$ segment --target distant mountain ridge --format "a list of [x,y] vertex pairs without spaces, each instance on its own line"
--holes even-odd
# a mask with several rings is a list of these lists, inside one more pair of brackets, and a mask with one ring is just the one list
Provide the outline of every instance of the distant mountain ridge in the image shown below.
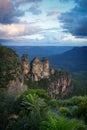
[[55,55],[48,57],[53,68],[54,67],[58,67],[69,70],[70,71],[87,71],[87,47],[86,46],[84,47],[74,47],[73,49],[63,53],[64,54]]
[[35,56],[37,56],[42,59],[44,57],[46,57],[57,54],[60,54],[64,52],[72,49],[74,47],[72,46],[66,46],[68,47],[64,46],[8,46],[15,51],[16,51],[16,52],[19,56],[20,57],[24,54],[28,54],[30,62]]

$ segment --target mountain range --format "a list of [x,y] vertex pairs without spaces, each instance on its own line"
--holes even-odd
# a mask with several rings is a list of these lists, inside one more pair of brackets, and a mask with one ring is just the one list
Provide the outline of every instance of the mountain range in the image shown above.
[[9,46],[9,48],[13,49],[19,56],[20,57],[24,54],[28,54],[29,58],[29,62],[30,61],[36,56],[37,56],[41,59],[44,57],[48,57],[52,55],[54,55],[61,54],[67,51],[72,49],[74,47],[70,46]]
[[69,50],[61,54],[53,55],[48,57],[48,59],[49,59],[52,66],[52,67],[57,68],[61,68],[65,69],[69,71],[75,72],[76,71],[87,71],[87,47],[75,47],[71,50]]
[[49,61],[50,61],[51,67],[57,68],[61,68],[72,72],[83,71],[87,71],[87,48],[86,46],[80,47],[64,46],[10,46],[10,48],[14,50],[18,55],[19,55],[20,59],[23,54],[28,54],[29,58],[29,62],[30,61],[36,56],[38,56],[41,60],[44,57],[48,57]]

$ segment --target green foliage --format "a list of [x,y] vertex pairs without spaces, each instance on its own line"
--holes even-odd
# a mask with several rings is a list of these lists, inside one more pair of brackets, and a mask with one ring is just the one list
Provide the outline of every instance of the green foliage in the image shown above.
[[87,97],[85,97],[81,103],[79,107],[79,116],[81,116],[85,121],[87,124]]
[[49,79],[45,78],[43,79],[41,79],[38,83],[41,89],[42,88],[45,89],[46,91],[50,83],[50,79],[49,81],[50,77]]
[[[40,98],[36,93],[32,93],[32,91],[27,94],[24,94],[23,96],[23,100],[21,104],[22,104],[22,105],[29,113],[30,114],[31,114],[32,119],[34,116],[34,119],[37,118],[38,115],[38,119],[41,118],[41,114],[46,106],[47,106],[44,100],[44,98]],[[42,113],[42,115],[43,115],[43,114]],[[32,117],[32,115],[33,115],[33,116]],[[36,117],[35,118],[35,116],[36,116]]]
[[[25,125],[25,129],[27,129],[28,126],[28,129],[30,129],[30,130],[38,130],[39,127],[39,124],[41,121],[47,117],[47,111],[48,111],[48,107],[45,101],[44,101],[44,98],[39,97],[39,94],[37,94],[38,93],[38,91],[40,92],[41,91],[42,92],[41,90],[35,91],[33,89],[24,93],[21,98],[21,101],[20,101],[21,107],[19,111],[19,115],[23,120],[24,116],[26,116],[27,120],[26,120],[26,124],[29,124],[27,126]],[[20,122],[18,118],[17,122],[15,122],[15,126],[16,124],[19,124],[19,128],[20,128],[20,125],[24,125],[24,119],[23,122],[21,122],[22,124],[19,124]],[[41,97],[43,94],[40,95]],[[16,123],[19,122],[19,123]],[[13,124],[12,127],[13,127]],[[43,92],[45,92],[43,91]],[[35,92],[37,92],[35,93]],[[15,128],[14,129],[15,129]]]
[[1,65],[0,70],[3,71],[7,71],[7,69],[11,69],[11,70],[15,69],[16,66],[17,68],[17,63],[19,59],[18,58],[17,54],[11,49],[3,46],[0,46],[0,67]]
[[70,116],[70,112],[68,108],[66,107],[60,107],[59,109],[60,113],[64,116]]
[[49,101],[49,106],[50,104],[51,108],[57,108],[58,106],[58,100],[54,99],[53,99]]
[[49,117],[47,116],[50,115],[49,111],[50,111],[48,107],[48,106],[45,101],[46,101],[46,97],[47,99],[48,97],[45,91],[43,90],[38,89],[34,90],[35,89],[30,89],[30,91],[28,91],[23,94],[23,99],[22,104],[23,108],[27,111],[26,112],[29,116],[30,126],[31,130],[35,129],[33,130],[38,130],[39,128],[39,124],[40,126],[41,121],[45,120]]
[[[39,89],[29,89],[28,91],[24,92],[20,98],[18,99],[16,105],[15,102],[13,103],[14,109],[9,104],[8,109],[9,107],[13,110],[8,111],[4,109],[7,113],[8,114],[3,115],[3,118],[6,118],[6,120],[2,119],[4,120],[4,129],[0,129],[3,130],[41,130],[86,130],[86,125],[82,122],[85,121],[86,124],[87,114],[87,97],[74,97],[70,99],[60,100],[48,100],[48,98],[47,93],[43,90]],[[14,114],[18,117],[16,118],[10,118],[12,114]],[[3,107],[6,108],[7,104]],[[46,95],[47,97],[45,97]],[[9,118],[9,122],[8,120]],[[78,120],[79,118],[80,120]],[[84,121],[80,121],[82,120]],[[77,119],[74,119],[75,118]]]
[[76,106],[72,106],[71,112],[72,116],[77,117],[78,117],[79,109],[79,107],[75,105]]
[[0,130],[4,130],[7,124],[8,113],[7,109],[6,100],[6,90],[1,88],[0,89]]
[[40,126],[40,130],[54,130],[52,129],[57,130],[57,118],[51,115],[49,115],[48,120],[44,121],[41,122]]
[[86,130],[85,127],[84,123],[80,121],[73,119],[74,120],[70,120],[63,118],[59,118],[59,119],[55,117],[51,116],[48,118],[48,121],[42,121],[41,123],[40,130]]
[[23,118],[19,118],[16,120],[10,121],[8,125],[6,130],[29,130],[29,120],[28,116],[24,116]]
[[53,100],[49,102],[49,104],[52,108],[54,112],[55,110],[58,111],[57,113],[61,114],[66,117],[69,118],[75,118],[79,119],[84,120],[87,125],[87,96],[84,97],[80,96],[76,96],[69,99],[61,100]]
[[[49,79],[43,79],[37,82],[32,82],[31,80],[27,81],[27,79],[25,82],[29,87],[28,91],[25,91],[20,97],[13,100],[14,96],[11,95],[7,96],[7,91],[6,87],[9,81],[9,80],[13,80],[15,77],[20,75],[21,73],[18,69],[17,67],[20,62],[18,57],[16,53],[10,49],[6,47],[2,46],[0,46],[0,130],[86,130],[87,120],[87,96],[81,97],[83,96],[75,96],[69,99],[61,100],[63,99],[55,100],[51,100],[46,92],[47,88],[49,85],[49,83],[57,79],[57,78],[68,74],[68,72],[62,71],[60,70],[56,70],[54,75],[51,75]],[[73,76],[75,76],[74,80],[76,85],[75,94],[75,95],[79,95],[81,94],[83,95],[87,93],[85,87],[83,86],[82,88],[83,78],[85,81],[84,83],[86,87],[86,78],[87,74],[85,72],[85,76],[80,75],[83,73],[78,74],[74,73]],[[80,80],[81,85],[76,82],[80,79],[82,79],[82,80]]]
[[13,80],[15,77],[15,73],[17,76],[18,70],[17,69],[18,67],[17,66],[20,62],[18,57],[19,56],[15,53],[16,52],[11,49],[4,46],[0,46],[0,88],[1,88],[5,87],[6,88],[7,83],[8,85],[9,80]]
[[44,100],[49,100],[49,96],[48,95],[44,89],[28,89],[28,91],[25,91],[23,95],[24,96],[31,94],[34,94],[40,97],[41,98],[46,99]]
[[77,72],[73,72],[72,75],[73,82],[74,86],[74,90],[72,94],[70,95],[73,96],[83,96],[87,95],[87,71],[81,71]]
[[25,79],[24,81],[26,85],[27,83],[28,88],[31,89],[36,89],[41,87],[39,86],[38,83],[39,82],[33,81],[31,79],[27,80]]

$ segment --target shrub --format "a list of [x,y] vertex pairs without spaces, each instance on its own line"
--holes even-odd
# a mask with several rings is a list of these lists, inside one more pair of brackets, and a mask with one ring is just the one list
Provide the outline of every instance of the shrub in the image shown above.
[[79,112],[79,110],[78,106],[73,106],[71,110],[72,116],[77,117]]
[[60,113],[64,116],[68,116],[72,114],[70,113],[69,109],[66,107],[60,107],[59,109]]
[[58,100],[54,99],[50,101],[49,104],[52,108],[57,108],[58,106]]
[[53,116],[50,116],[47,121],[42,121],[40,125],[40,130],[86,130],[84,123],[78,120],[72,119],[74,120],[69,120],[65,118],[59,118],[59,119]]
[[85,120],[85,121],[87,125],[87,97],[84,97],[84,99],[79,106],[79,117],[80,117]]
[[87,99],[87,97],[79,96],[75,96],[71,98],[72,105],[77,105],[81,104],[81,101],[82,103],[85,99],[86,97]]
[[44,100],[49,100],[49,97],[45,90],[41,89],[28,89],[28,91],[24,92],[23,96],[30,94],[35,94],[39,96],[41,98],[46,99]]

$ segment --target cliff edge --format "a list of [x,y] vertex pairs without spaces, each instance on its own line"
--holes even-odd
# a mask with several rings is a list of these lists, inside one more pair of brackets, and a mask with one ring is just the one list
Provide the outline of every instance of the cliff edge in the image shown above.
[[24,54],[20,60],[16,52],[9,48],[8,47],[0,46],[0,88],[8,88],[8,93],[12,94],[13,93],[20,93],[28,89],[26,88],[29,87],[29,83],[28,85],[25,85],[25,80],[31,80],[33,82],[38,82],[44,79],[48,79],[48,85],[45,86],[46,90],[51,98],[57,98],[57,97],[62,95],[63,96],[67,95],[67,93],[71,92],[72,84],[71,75],[68,73],[66,73],[61,70],[56,70],[52,68],[50,68],[50,64],[48,59],[45,56],[42,60],[38,58],[40,57],[35,57],[30,63],[28,60],[28,55],[26,54]]

